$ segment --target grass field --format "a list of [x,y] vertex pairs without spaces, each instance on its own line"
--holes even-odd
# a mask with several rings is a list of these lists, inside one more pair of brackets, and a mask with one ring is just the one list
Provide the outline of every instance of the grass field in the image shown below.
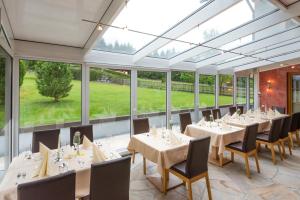
[[[20,126],[24,127],[60,123],[76,121],[80,121],[81,117],[81,81],[72,81],[73,87],[68,96],[59,102],[53,102],[51,98],[45,97],[40,95],[36,87],[35,78],[32,74],[27,73],[20,91]],[[130,87],[128,86],[95,82],[90,82],[90,119],[128,115],[130,114]],[[145,88],[138,88],[138,113],[144,113],[165,111],[166,103],[166,95],[165,90],[161,90]],[[172,91],[172,106],[173,110],[188,108],[193,108],[194,102],[194,94],[187,92]],[[214,95],[210,94],[200,94],[201,107],[212,106],[214,105]],[[227,104],[232,104],[232,97],[226,96],[220,96],[220,101],[222,105]]]

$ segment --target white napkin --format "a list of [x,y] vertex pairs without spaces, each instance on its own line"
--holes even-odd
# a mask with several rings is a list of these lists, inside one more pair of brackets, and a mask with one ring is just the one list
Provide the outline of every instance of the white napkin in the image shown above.
[[270,107],[267,113],[268,116],[272,116],[274,113],[274,112]]
[[172,145],[177,145],[181,144],[181,141],[177,135],[173,133],[171,133],[170,136],[170,140]]
[[238,116],[236,112],[230,117],[232,118],[236,118]]
[[92,146],[93,143],[84,135],[83,138],[82,147],[85,149],[87,149]]
[[205,118],[204,117],[196,124],[199,126],[205,125]]
[[50,149],[42,143],[39,143],[39,149],[40,153],[43,158],[42,162],[38,169],[37,170],[33,175],[33,177],[43,177],[47,175],[48,173],[48,158],[50,153]]
[[277,115],[277,116],[282,114],[276,110],[278,109],[275,109],[275,115]]
[[93,162],[95,163],[99,162],[103,162],[105,159],[106,158],[102,150],[98,148],[94,143],[93,145]]

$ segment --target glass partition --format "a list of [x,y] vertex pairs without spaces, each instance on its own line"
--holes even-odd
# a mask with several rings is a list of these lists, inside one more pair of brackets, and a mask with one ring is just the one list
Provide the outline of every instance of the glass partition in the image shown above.
[[138,79],[137,96],[137,111],[138,117],[148,117],[150,122],[150,126],[161,127],[166,127],[166,72],[142,71],[138,71],[137,75]]
[[89,84],[90,94],[89,115],[90,123],[93,124],[94,134],[95,139],[101,138],[108,141],[112,148],[117,149],[126,147],[129,141],[130,133],[130,71],[126,70],[111,69],[101,68],[90,68],[90,82]]
[[19,151],[29,150],[31,145],[33,130],[40,130],[61,128],[61,138],[63,143],[69,142],[69,129],[65,127],[81,124],[81,65],[75,64],[70,64],[58,62],[40,61],[24,60],[20,60],[19,66],[20,86],[20,94],[19,135]]
[[246,104],[247,92],[246,93],[247,87],[247,78],[245,77],[237,77],[237,84],[236,93],[237,91],[236,98],[236,104]]
[[199,77],[199,101],[200,108],[213,107],[215,106],[215,76],[213,75],[208,75],[200,74]]
[[249,80],[249,91],[250,89],[249,93],[251,94],[249,94],[250,102],[249,102],[252,107],[254,104],[254,78],[250,77]]
[[219,106],[233,105],[233,76],[231,75],[226,75],[220,74],[219,77]]

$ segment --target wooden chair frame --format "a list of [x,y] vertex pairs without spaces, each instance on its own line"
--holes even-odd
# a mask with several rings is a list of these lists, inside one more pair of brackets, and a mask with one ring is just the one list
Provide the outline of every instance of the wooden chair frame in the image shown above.
[[282,138],[279,140],[282,148],[282,152],[283,158],[286,158],[285,147],[285,143],[287,142],[289,150],[290,155],[292,155],[292,143],[289,136],[288,136],[284,138]]
[[212,200],[212,197],[210,183],[208,173],[207,171],[201,174],[190,179],[175,171],[171,169],[169,169],[169,172],[176,176],[180,179],[187,185],[188,189],[188,199],[191,200],[193,199],[192,190],[192,183],[197,181],[205,177],[206,184],[207,188],[208,196],[209,200]]
[[249,157],[254,156],[256,164],[258,174],[259,172],[260,174],[260,169],[258,159],[257,150],[255,149],[249,152],[244,152],[232,149],[233,148],[225,147],[225,151],[226,150],[231,152],[231,161],[234,162],[234,154],[237,154],[241,156],[245,159],[246,170],[246,174],[248,178],[251,178],[250,173],[249,161]]
[[256,140],[257,147],[257,151],[258,153],[261,147],[261,143],[262,144],[266,145],[266,147],[270,147],[270,148],[272,155],[272,159],[274,166],[276,163],[276,156],[274,146],[277,145],[278,147],[279,153],[281,160],[283,160],[283,156],[282,156],[280,144],[280,140],[277,141],[272,143],[273,142],[269,142],[258,140]]
[[292,148],[294,149],[295,147],[293,139],[293,135],[297,136],[296,137],[296,141],[298,144],[299,147],[300,145],[300,141],[299,132],[298,131],[300,130],[297,130],[293,132],[289,132],[289,137]]

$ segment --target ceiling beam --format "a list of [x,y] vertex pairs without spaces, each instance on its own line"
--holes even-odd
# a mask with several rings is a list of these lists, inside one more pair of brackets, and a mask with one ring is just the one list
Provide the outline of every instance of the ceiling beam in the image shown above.
[[[300,37],[300,27],[297,27],[290,30],[283,32],[275,34],[272,36],[264,38],[261,39],[233,49],[231,49],[231,51],[243,54],[247,54],[250,52],[276,44],[296,38]],[[201,68],[210,65],[215,65],[215,64],[226,60],[231,59],[237,56],[237,54],[226,52],[227,53],[217,55],[204,60],[197,63],[197,68]]]
[[170,38],[175,39],[179,37],[198,25],[203,23],[207,21],[216,15],[222,12],[237,3],[241,1],[242,0],[229,0],[223,1],[213,0],[207,4],[202,7],[197,11],[190,16],[189,16],[178,24],[171,28],[163,34],[162,33],[161,38],[158,38],[151,42],[146,46],[137,52],[133,57],[133,62],[135,63],[139,61],[148,55],[152,52],[156,50],[170,42],[170,40],[165,38]]
[[[251,21],[239,27],[221,35],[211,40],[202,44],[210,47],[217,48],[241,38],[251,34],[269,27],[282,22],[299,15],[300,5],[299,1],[288,8],[289,12],[285,12],[281,10],[278,10],[272,13]],[[174,65],[189,58],[196,56],[210,49],[206,47],[201,46],[197,46],[169,60],[169,64]]]

